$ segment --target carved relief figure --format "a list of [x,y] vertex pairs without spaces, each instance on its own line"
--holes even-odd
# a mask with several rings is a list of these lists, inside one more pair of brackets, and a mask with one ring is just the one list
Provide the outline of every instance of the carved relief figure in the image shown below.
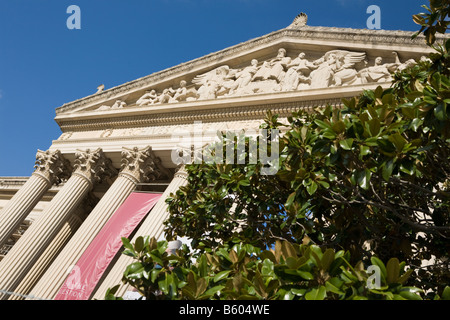
[[104,105],[100,106],[97,110],[101,111],[113,109],[120,109],[126,107],[127,105],[124,101],[120,100],[116,100],[116,101],[112,106]]
[[387,82],[392,80],[391,72],[395,72],[401,64],[398,57],[398,53],[394,52],[395,59],[395,63],[387,63],[383,64],[383,57],[376,57],[374,66],[363,69],[359,73],[363,83],[378,82]]
[[365,58],[365,53],[352,52],[343,50],[334,50],[328,52],[320,59],[315,61],[314,63],[319,65],[318,69],[312,72],[311,73],[311,88],[325,88],[331,86],[337,86],[353,84],[360,82],[358,78],[358,73],[355,68],[355,64],[362,62]]
[[175,92],[172,87],[162,90],[164,91],[159,95],[157,99],[157,103],[162,103],[160,104],[168,103],[171,101],[173,93]]
[[197,96],[199,100],[212,99],[216,98],[223,95],[227,94],[233,85],[234,81],[230,75],[230,67],[225,65],[217,68],[204,74],[195,77],[192,81],[195,84],[200,86],[197,92]]
[[111,109],[120,109],[126,107],[127,105],[124,101],[120,100],[117,100],[111,107]]
[[300,89],[301,84],[306,84],[305,88],[309,87],[311,80],[309,76],[312,70],[316,69],[319,67],[305,59],[306,53],[301,52],[291,63],[287,65],[288,70],[282,82],[281,89],[283,91],[289,91],[296,90]]
[[157,101],[157,94],[155,90],[153,89],[151,90],[146,92],[136,103],[138,106],[143,106],[152,105],[156,103]]
[[280,83],[284,77],[287,66],[291,61],[291,57],[286,57],[286,50],[283,48],[279,48],[277,57],[271,60],[265,62],[261,68],[258,71],[253,78],[253,80],[266,80],[273,79]]
[[320,59],[315,61],[314,63],[319,65],[318,69],[313,71],[311,74],[311,88],[324,88],[328,87],[332,85],[332,81],[337,67],[336,64],[337,59],[335,54],[330,54]]
[[187,85],[186,81],[182,80],[180,83],[180,87],[175,91],[173,96],[170,100],[170,102],[174,102],[185,101],[187,96],[187,90],[186,85]]
[[258,67],[258,60],[252,58],[251,65],[240,70],[235,73],[235,77],[236,79],[230,89],[229,95],[238,94],[247,94],[252,93],[251,90],[246,90],[246,89],[252,80],[253,76],[255,75],[259,68]]

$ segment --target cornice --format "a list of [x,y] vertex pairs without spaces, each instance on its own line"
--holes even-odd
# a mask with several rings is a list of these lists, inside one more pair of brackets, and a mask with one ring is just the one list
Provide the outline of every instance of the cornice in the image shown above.
[[191,111],[187,111],[168,113],[163,112],[154,114],[144,114],[132,116],[125,116],[101,118],[88,119],[81,121],[77,120],[61,122],[60,126],[63,132],[86,131],[92,130],[92,128],[99,130],[103,129],[120,128],[145,127],[163,125],[175,125],[192,123],[196,121],[209,122],[213,122],[263,119],[268,109],[280,116],[288,116],[293,112],[301,109],[312,110],[316,107],[324,106],[328,104],[337,105],[341,105],[341,98],[324,99],[282,103],[264,104],[252,106],[244,106],[236,107],[231,109],[225,106],[221,108]]
[[292,39],[332,41],[337,41],[376,45],[387,45],[392,44],[404,46],[411,46],[427,48],[424,44],[423,36],[420,36],[413,40],[411,38],[414,32],[404,31],[373,30],[363,29],[341,28],[302,26],[302,27],[282,29],[254,39],[227,48],[170,68],[152,74],[147,76],[81,99],[67,103],[55,110],[57,115],[71,111],[75,109],[124,95],[131,91],[142,89],[165,79],[175,76],[181,76],[199,67],[223,60],[225,58],[274,42],[284,39]]

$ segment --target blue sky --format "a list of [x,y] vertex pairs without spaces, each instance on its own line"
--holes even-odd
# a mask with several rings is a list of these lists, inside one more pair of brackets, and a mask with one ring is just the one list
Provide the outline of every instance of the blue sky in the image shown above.
[[[56,108],[66,103],[95,93],[98,85],[105,84],[107,89],[254,38],[287,27],[300,12],[308,13],[308,25],[315,26],[366,28],[368,5],[378,5],[381,9],[381,29],[417,31],[419,27],[412,22],[412,15],[423,11],[421,4],[428,4],[428,0],[393,0],[389,1],[361,0],[316,1],[306,0],[85,0],[0,0],[0,176],[28,176],[32,173],[37,149],[45,150],[62,134],[54,120]],[[81,30],[69,30],[65,25],[70,15],[65,12],[73,3],[81,8]]]

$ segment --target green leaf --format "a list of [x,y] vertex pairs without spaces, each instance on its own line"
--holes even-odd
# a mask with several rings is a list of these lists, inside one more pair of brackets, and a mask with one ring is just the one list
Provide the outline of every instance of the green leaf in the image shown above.
[[332,127],[334,132],[338,134],[340,134],[344,132],[346,128],[345,124],[344,122],[340,120],[341,121],[339,121],[335,123],[334,123]]
[[197,297],[204,293],[207,287],[207,282],[205,278],[200,278],[197,282],[197,288],[196,295]]
[[368,190],[370,186],[370,181],[372,174],[372,173],[370,170],[366,169],[365,170],[356,172],[356,181],[360,187],[364,189],[364,190]]
[[391,258],[388,262],[386,266],[387,277],[386,278],[388,284],[396,283],[398,279],[400,270],[399,265],[399,260],[396,258]]
[[126,249],[130,249],[129,250],[134,252],[134,248],[132,244],[130,242],[128,238],[122,237],[121,239],[123,244]]
[[434,114],[437,119],[441,121],[447,120],[445,119],[447,118],[446,111],[446,104],[444,103],[439,103],[434,109]]
[[319,183],[318,184],[322,185],[322,187],[326,188],[324,189],[328,189],[330,188],[330,184],[328,182],[321,180],[317,182]]
[[[204,254],[200,257],[198,266],[199,274],[200,277],[206,277],[208,274],[207,269],[208,271],[208,264],[207,260],[206,255],[204,255]],[[230,251],[236,255],[236,254],[234,250],[232,250]],[[231,254],[230,255],[231,257]]]
[[297,255],[296,251],[293,245],[287,241],[283,241],[282,244],[282,253],[285,259],[286,259],[289,257],[296,257]]
[[372,137],[373,137],[377,136],[380,132],[381,126],[380,121],[377,119],[372,119],[368,121],[370,132]]
[[125,250],[121,253],[124,255],[132,257],[137,258],[138,256],[135,252],[127,249],[128,250]]
[[314,276],[309,272],[300,270],[296,270],[296,273],[301,277],[304,279],[309,281],[314,280]]
[[379,258],[375,257],[371,257],[371,259],[370,259],[372,264],[378,266],[380,268],[381,274],[382,275],[385,280],[387,275],[386,271],[386,268],[384,264]]
[[206,296],[212,296],[218,292],[219,292],[225,288],[225,286],[217,286],[213,287],[207,290],[204,294]]
[[365,156],[371,153],[370,147],[362,145],[360,147],[360,154],[361,156]]
[[294,201],[296,196],[296,192],[292,192],[294,193],[291,193],[287,200],[285,205],[286,207],[290,207]]
[[388,140],[393,143],[397,151],[400,152],[402,151],[404,147],[407,142],[405,138],[400,134],[399,133],[395,133],[395,134],[389,136]]
[[139,262],[135,262],[130,265],[127,268],[124,273],[126,276],[127,277],[131,279],[138,279],[142,278],[144,270],[145,270],[143,265]]
[[307,300],[324,300],[326,296],[326,288],[323,286],[321,286],[317,289],[312,289],[310,292],[306,293],[305,298]]
[[162,266],[164,265],[164,261],[162,259],[159,255],[160,254],[151,253],[149,254],[153,261],[161,265]]
[[417,24],[423,26],[421,25],[425,25],[426,21],[424,17],[419,14],[415,14],[417,15],[413,15],[413,21]]
[[292,288],[291,290],[291,294],[292,293],[297,296],[304,296],[304,295],[306,291],[306,289],[300,289]]
[[158,276],[162,270],[163,269],[153,269],[150,273],[150,279],[153,284],[156,280]]
[[336,133],[335,135],[334,131],[329,130],[325,130],[323,134],[323,137],[329,140],[334,140],[336,137]]
[[333,129],[331,125],[326,123],[326,122],[316,119],[318,120],[314,120],[314,121],[319,127],[323,129],[327,129],[333,131]]
[[[337,294],[341,294],[345,293],[337,286],[336,287],[336,282],[333,283],[330,279],[330,281],[327,281],[325,284],[327,291],[333,292],[333,293]],[[336,279],[335,277],[334,279]]]
[[408,279],[413,272],[413,269],[410,269],[408,270],[402,275],[398,278],[397,282],[401,284],[404,284]]
[[450,300],[450,286],[446,286],[442,294],[442,300]]
[[324,253],[321,260],[322,268],[324,271],[328,271],[329,268],[333,261],[334,261],[335,253],[333,249],[329,248]]
[[141,236],[136,239],[134,247],[137,253],[139,253],[143,250],[144,246],[144,241],[143,236],[142,238]]
[[272,259],[267,258],[265,259],[264,260],[262,264],[261,271],[261,272],[263,276],[274,276],[274,263]]
[[224,271],[217,273],[219,274],[216,274],[214,278],[214,282],[218,282],[228,277],[228,276],[231,272],[233,270],[226,270],[228,271]]
[[343,140],[340,141],[340,146],[345,150],[351,150],[352,148],[353,143],[354,139],[350,138],[349,139]]
[[408,288],[404,288],[400,291],[399,295],[408,300],[422,300],[422,299],[419,294],[414,293],[419,291],[415,290],[412,290]]
[[318,185],[317,183],[313,181],[310,185],[308,185],[306,189],[309,194],[309,195],[313,195],[317,190],[318,189]]
[[382,168],[382,173],[383,179],[388,182],[392,174],[394,167],[394,162],[392,159],[384,163],[384,164]]

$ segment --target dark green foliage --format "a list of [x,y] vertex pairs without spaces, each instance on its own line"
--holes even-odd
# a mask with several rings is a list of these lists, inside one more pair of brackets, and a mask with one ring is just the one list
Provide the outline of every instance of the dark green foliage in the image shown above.
[[[157,243],[155,239],[138,238],[134,246],[124,239],[127,254],[136,258],[136,262],[130,265],[124,273],[124,282],[132,285],[148,300],[202,300],[206,299],[229,300],[350,300],[421,300],[422,290],[404,285],[413,270],[404,271],[405,264],[391,258],[386,265],[376,257],[372,258],[373,264],[379,265],[381,279],[378,287],[367,285],[372,274],[366,270],[361,262],[353,266],[349,263],[350,253],[331,249],[323,250],[315,245],[294,245],[284,241],[277,241],[273,250],[263,250],[248,244],[244,244],[238,241],[230,246],[219,246],[215,250],[198,255],[194,264],[192,256],[186,249],[180,250],[174,255],[166,254],[167,242],[163,241]],[[116,287],[107,292],[106,300],[118,300],[114,295]]]
[[[225,164],[195,164],[186,166],[189,183],[167,199],[170,215],[166,223],[166,237],[170,240],[182,235],[193,239],[196,264],[191,259],[194,253],[180,252],[177,257],[164,257],[163,245],[146,239],[136,248],[128,244],[126,254],[134,255],[139,262],[128,267],[123,278],[149,299],[238,299],[242,298],[271,299],[388,299],[449,298],[450,206],[450,40],[434,46],[435,52],[415,65],[395,74],[392,88],[364,91],[360,96],[344,101],[341,108],[326,107],[311,113],[300,111],[288,118],[288,124],[280,123],[278,117],[269,112],[261,128],[281,130],[279,168],[275,175],[262,175],[263,163],[239,165]],[[420,24],[428,42],[435,43],[435,33],[446,33],[450,1],[431,1],[429,13],[414,16],[414,20]],[[381,289],[367,289],[367,267],[377,264],[383,272]],[[253,140],[242,136],[246,145],[245,159],[250,159],[249,146]],[[257,248],[274,248],[273,252]]]

